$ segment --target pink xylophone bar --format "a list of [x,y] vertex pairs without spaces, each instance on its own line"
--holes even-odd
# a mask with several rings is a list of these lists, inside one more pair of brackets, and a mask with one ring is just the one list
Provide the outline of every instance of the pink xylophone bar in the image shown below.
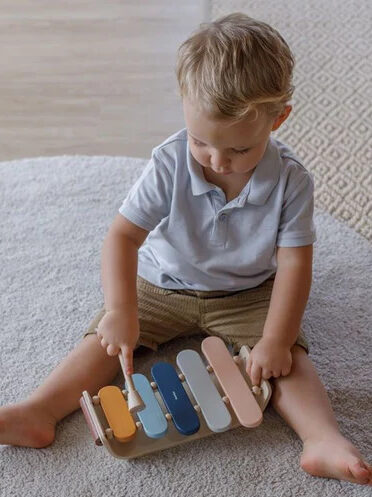
[[271,394],[271,387],[268,381],[262,380],[260,388],[253,388],[246,370],[246,364],[250,350],[247,346],[241,347],[239,354],[233,358],[222,340],[217,337],[208,337],[202,341],[202,352],[208,363],[204,363],[202,356],[195,351],[187,349],[178,354],[176,360],[180,373],[169,363],[159,362],[154,365],[151,371],[154,382],[150,382],[145,375],[135,373],[132,377],[135,387],[142,399],[144,408],[135,413],[129,411],[126,399],[127,391],[114,386],[103,387],[93,399],[86,390],[82,393],[80,404],[96,445],[103,445],[114,457],[130,459],[161,450],[241,426],[252,428],[258,426],[262,421],[262,413],[268,404]]

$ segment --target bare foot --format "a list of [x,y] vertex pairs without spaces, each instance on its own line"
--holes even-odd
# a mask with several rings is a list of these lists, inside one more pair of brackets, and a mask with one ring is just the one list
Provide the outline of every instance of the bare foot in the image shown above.
[[339,479],[361,484],[372,485],[372,467],[364,461],[360,453],[352,443],[339,434],[326,439],[307,439],[304,444],[304,447],[301,458],[301,468],[312,475],[316,476]]
[[0,407],[0,444],[22,446],[37,448],[45,447],[49,445],[54,441],[55,435],[55,427],[56,421],[44,409],[34,405],[26,401],[16,404]]

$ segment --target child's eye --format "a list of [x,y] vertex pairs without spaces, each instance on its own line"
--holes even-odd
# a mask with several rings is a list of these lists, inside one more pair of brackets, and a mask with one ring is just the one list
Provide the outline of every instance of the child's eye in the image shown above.
[[248,148],[243,150],[237,151],[239,150],[234,150],[235,153],[240,154],[244,154],[250,151],[252,149]]
[[[252,149],[248,148],[247,149],[241,150],[233,150],[234,153],[240,154],[244,154],[250,151]],[[206,145],[205,144],[195,139],[193,139],[193,141],[194,145],[198,147],[202,147]]]

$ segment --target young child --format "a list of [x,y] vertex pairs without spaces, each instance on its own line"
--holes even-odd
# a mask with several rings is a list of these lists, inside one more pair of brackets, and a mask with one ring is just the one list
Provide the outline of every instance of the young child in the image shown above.
[[102,252],[102,278],[105,306],[89,327],[85,337],[27,400],[0,409],[0,443],[43,448],[54,441],[56,423],[79,407],[81,392],[86,389],[93,395],[103,386],[111,383],[120,369],[117,353],[122,350],[128,372],[133,372],[133,350],[141,344],[156,350],[159,345],[177,336],[185,336],[197,331],[219,336],[236,347],[246,344],[252,348],[248,370],[254,384],[259,384],[262,378],[271,379],[274,387],[272,404],[303,441],[301,467],[310,474],[365,484],[371,483],[371,469],[359,452],[340,432],[325,390],[308,355],[308,345],[300,327],[310,290],[312,274],[312,245],[316,238],[313,222],[313,179],[291,150],[270,135],[287,119],[291,111],[293,57],[287,44],[276,30],[243,14],[235,13],[200,27],[178,50],[177,75],[183,104],[186,127],[154,148],[151,160],[123,203],[105,239]]

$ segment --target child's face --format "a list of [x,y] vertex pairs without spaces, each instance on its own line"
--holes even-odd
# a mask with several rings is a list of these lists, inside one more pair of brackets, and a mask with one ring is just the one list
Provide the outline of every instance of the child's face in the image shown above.
[[188,99],[184,97],[183,102],[185,121],[188,133],[190,151],[194,158],[202,167],[212,169],[216,174],[236,176],[240,174],[244,175],[254,169],[263,156],[272,130],[277,128],[277,121],[260,112],[256,121],[248,122],[254,117],[254,113],[245,120],[234,124],[219,121],[211,120]]

